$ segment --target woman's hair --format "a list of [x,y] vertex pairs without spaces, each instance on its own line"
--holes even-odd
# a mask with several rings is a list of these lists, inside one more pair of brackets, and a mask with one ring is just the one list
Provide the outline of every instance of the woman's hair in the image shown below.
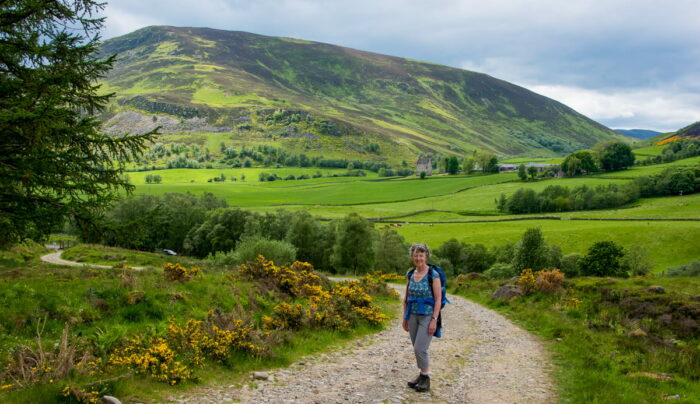
[[410,246],[409,251],[409,253],[411,257],[412,257],[414,253],[425,253],[426,257],[426,259],[430,258],[430,251],[427,245],[423,243],[414,243]]

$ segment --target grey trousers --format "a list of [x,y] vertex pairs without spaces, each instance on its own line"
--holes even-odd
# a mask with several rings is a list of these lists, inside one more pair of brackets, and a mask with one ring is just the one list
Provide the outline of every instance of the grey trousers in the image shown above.
[[431,320],[431,315],[421,315],[411,314],[408,320],[408,325],[410,337],[413,345],[417,363],[418,369],[425,369],[429,368],[429,357],[428,350],[433,336],[427,333]]

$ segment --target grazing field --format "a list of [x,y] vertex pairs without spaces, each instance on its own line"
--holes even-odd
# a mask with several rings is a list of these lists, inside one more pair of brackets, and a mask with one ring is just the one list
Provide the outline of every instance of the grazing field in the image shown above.
[[574,253],[585,254],[592,244],[599,241],[612,240],[625,247],[637,245],[643,246],[655,263],[654,272],[662,271],[668,267],[687,263],[700,258],[700,222],[612,221],[537,220],[521,221],[478,223],[463,223],[449,224],[445,223],[427,224],[405,224],[396,230],[408,240],[418,242],[425,242],[432,246],[438,246],[451,237],[469,243],[480,243],[490,247],[518,241],[527,227],[540,227],[547,242],[559,245],[564,254]]
[[169,192],[191,192],[196,194],[211,192],[224,199],[231,205],[250,207],[261,207],[273,205],[347,205],[404,201],[429,197],[433,195],[447,195],[466,189],[515,180],[515,173],[503,174],[451,177],[436,177],[424,180],[414,178],[377,181],[358,179],[333,182],[325,178],[294,181],[277,181],[269,183],[259,183],[249,185],[232,183],[195,183],[139,185],[136,189],[135,194],[161,194]]
[[679,160],[673,162],[655,165],[643,166],[636,166],[627,170],[616,172],[605,173],[599,175],[600,177],[611,178],[634,178],[646,175],[652,175],[659,172],[664,169],[670,167],[685,167],[700,164],[700,156]]
[[642,148],[634,149],[633,148],[633,152],[637,160],[644,160],[650,157],[656,156],[661,154],[666,147],[669,147],[666,145],[662,146],[650,146]]

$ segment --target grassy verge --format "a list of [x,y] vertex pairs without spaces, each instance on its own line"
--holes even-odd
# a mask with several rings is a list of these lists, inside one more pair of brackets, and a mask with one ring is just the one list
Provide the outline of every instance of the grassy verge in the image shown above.
[[[557,365],[554,376],[560,390],[560,401],[566,403],[660,403],[679,396],[675,403],[700,403],[700,329],[696,326],[700,315],[700,281],[696,279],[674,279],[670,278],[617,280],[613,279],[587,278],[576,279],[566,282],[564,294],[535,294],[506,301],[493,301],[490,296],[500,283],[482,278],[454,282],[453,292],[496,310],[546,341]],[[645,291],[651,285],[661,285],[667,290],[663,295]]]
[[[146,270],[65,268],[39,262],[35,257],[10,266],[0,265],[0,380],[0,402],[23,403],[88,402],[88,397],[80,399],[78,394],[63,395],[64,389],[76,387],[87,393],[115,395],[126,401],[153,402],[200,385],[245,382],[250,371],[285,366],[305,355],[336,348],[357,337],[382,330],[382,316],[394,317],[398,300],[390,293],[385,293],[381,282],[369,281],[358,286],[349,285],[336,293],[332,285],[318,278],[305,267],[259,276],[253,271],[244,280],[237,271],[223,268],[206,268],[197,274],[177,280],[164,276],[170,272],[157,269]],[[158,363],[158,367],[140,367],[111,361],[115,355],[132,362],[147,358]],[[141,337],[140,345],[133,343],[135,337]],[[17,250],[2,255],[18,255]],[[173,334],[173,324],[181,330]],[[370,301],[364,291],[372,292]],[[167,359],[171,351],[175,360]]]

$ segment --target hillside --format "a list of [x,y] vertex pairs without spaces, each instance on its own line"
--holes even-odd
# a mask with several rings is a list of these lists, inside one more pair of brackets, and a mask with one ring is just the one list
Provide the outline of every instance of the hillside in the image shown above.
[[558,102],[485,74],[314,42],[203,28],[159,27],[145,28],[105,42],[102,48],[104,55],[119,53],[119,61],[104,82],[104,91],[115,92],[117,102],[104,114],[108,129],[115,132],[164,124],[165,134],[222,133],[227,141],[252,144],[269,143],[297,152],[378,160],[412,158],[422,152],[454,153],[462,154],[481,149],[508,155],[549,156],[589,147],[599,141],[621,136]]
[[695,140],[700,139],[700,122],[695,122],[674,132],[659,134],[643,141],[644,142],[637,143],[637,147],[650,146],[656,145],[657,146],[663,145],[674,142],[681,139],[693,139]]
[[682,138],[691,138],[695,139],[700,138],[700,122],[696,122],[683,128],[676,132],[676,135]]

